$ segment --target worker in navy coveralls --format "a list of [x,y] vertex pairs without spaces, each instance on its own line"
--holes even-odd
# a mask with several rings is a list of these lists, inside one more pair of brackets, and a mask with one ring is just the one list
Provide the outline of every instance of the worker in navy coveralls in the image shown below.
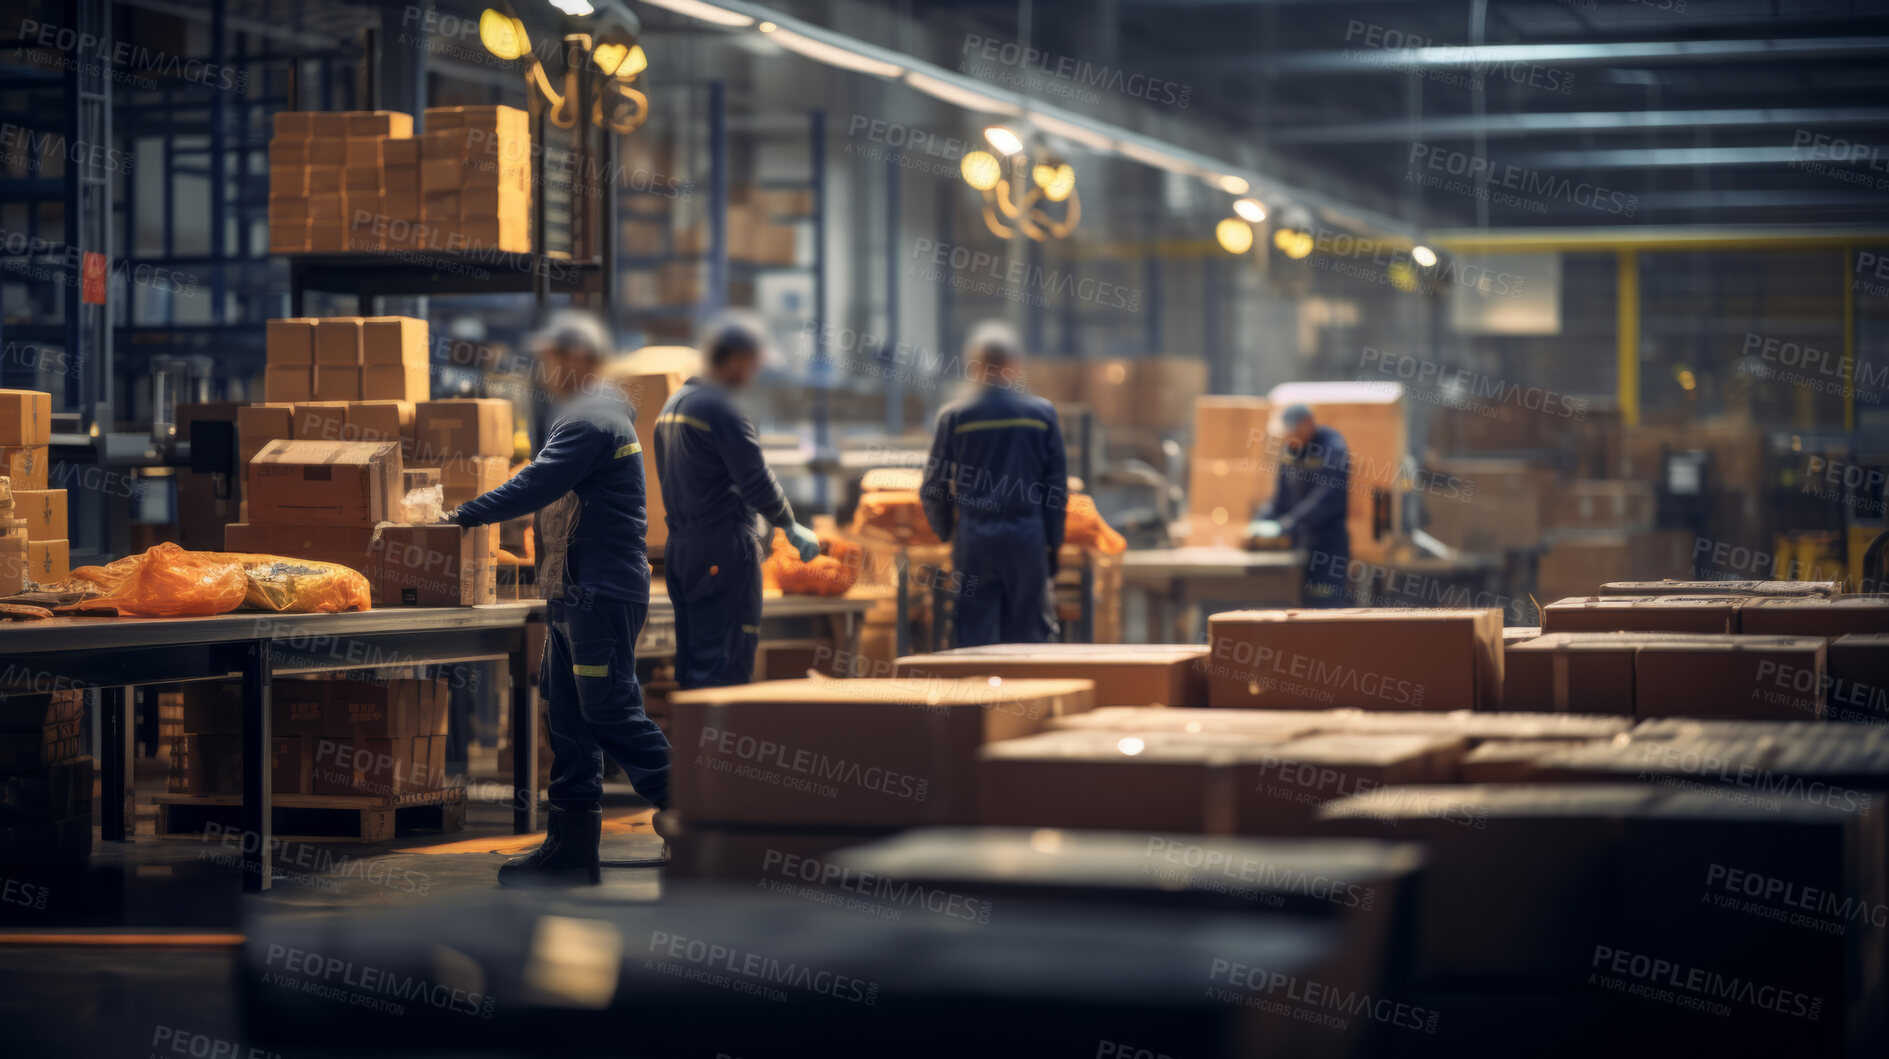
[[819,543],[811,531],[796,522],[792,508],[764,457],[753,422],[736,406],[733,396],[753,382],[767,347],[759,322],[744,316],[729,316],[710,329],[702,345],[707,375],[689,378],[666,402],[653,427],[654,452],[669,532],[664,556],[665,580],[674,611],[677,647],[676,678],[682,689],[743,684],[752,679],[761,621],[763,543],[779,526],[804,561],[819,555]]
[[641,449],[630,406],[617,386],[601,375],[614,347],[599,322],[585,313],[561,312],[533,340],[543,384],[556,403],[547,438],[534,459],[502,485],[461,505],[447,519],[468,529],[536,513],[540,581],[547,601],[547,642],[540,680],[547,707],[553,757],[547,839],[540,848],[499,868],[501,885],[578,885],[599,883],[603,758],[606,753],[623,769],[638,793],[662,811],[668,807],[670,754],[665,736],[645,712],[633,652],[649,608],[650,571],[646,556],[646,496]]
[[1308,607],[1341,607],[1348,604],[1344,593],[1351,550],[1347,517],[1351,459],[1344,438],[1334,429],[1318,424],[1307,405],[1293,404],[1282,411],[1283,442],[1273,495],[1247,530],[1250,536],[1261,538],[1288,538],[1292,546],[1310,553],[1303,600]]
[[967,342],[966,361],[978,391],[940,410],[919,494],[927,521],[941,540],[952,543],[954,568],[961,588],[955,605],[956,641],[959,646],[1048,642],[1056,631],[1052,582],[1064,537],[1067,500],[1066,454],[1057,412],[1047,400],[1022,392],[1020,347],[1013,333],[999,325],[984,325]]

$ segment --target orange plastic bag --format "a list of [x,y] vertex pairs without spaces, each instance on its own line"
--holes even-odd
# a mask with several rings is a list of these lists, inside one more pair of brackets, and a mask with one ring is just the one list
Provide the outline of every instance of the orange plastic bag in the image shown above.
[[1093,549],[1102,554],[1111,556],[1123,554],[1127,547],[1125,538],[1102,519],[1092,497],[1085,494],[1071,494],[1066,508],[1065,539],[1066,544]]
[[763,564],[763,587],[775,587],[785,594],[841,596],[855,584],[863,561],[863,550],[853,542],[832,538],[821,538],[824,553],[807,562],[801,561],[795,548],[789,544],[783,531],[777,528],[772,539],[771,552]]
[[280,613],[329,613],[371,609],[370,588],[367,578],[359,572],[338,564],[270,555],[238,553],[218,553],[240,563],[247,577],[245,604],[254,609]]
[[241,564],[232,557],[218,553],[193,553],[166,541],[139,555],[124,557],[104,566],[84,566],[72,571],[72,580],[97,585],[103,593],[80,602],[75,609],[80,613],[104,612],[130,616],[166,617],[212,615],[233,611],[245,601],[248,580]]

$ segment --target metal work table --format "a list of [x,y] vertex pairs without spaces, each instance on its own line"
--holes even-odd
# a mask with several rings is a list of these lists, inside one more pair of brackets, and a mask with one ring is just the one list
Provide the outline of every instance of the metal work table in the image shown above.
[[[130,836],[130,729],[126,687],[241,677],[244,683],[242,818],[245,841],[244,888],[267,890],[271,876],[271,682],[275,676],[351,670],[508,660],[516,791],[537,791],[537,727],[526,662],[528,620],[544,618],[543,601],[522,601],[475,607],[395,608],[333,614],[263,614],[250,612],[179,618],[64,617],[0,626],[0,688],[29,692],[60,688],[100,688],[102,839],[121,842]],[[850,649],[869,601],[813,597],[765,599],[762,619],[767,626],[828,619]],[[660,590],[652,600],[639,651],[667,625],[673,652],[673,611]],[[537,830],[535,792],[514,798],[514,831],[522,833]],[[659,656],[664,645],[648,643]]]
[[1122,558],[1123,592],[1139,592],[1146,601],[1150,634],[1165,628],[1175,642],[1186,643],[1200,640],[1192,628],[1194,613],[1201,604],[1212,602],[1249,607],[1289,607],[1299,605],[1308,555],[1304,550],[1276,550],[1252,552],[1234,548],[1193,546],[1168,549],[1129,550]]

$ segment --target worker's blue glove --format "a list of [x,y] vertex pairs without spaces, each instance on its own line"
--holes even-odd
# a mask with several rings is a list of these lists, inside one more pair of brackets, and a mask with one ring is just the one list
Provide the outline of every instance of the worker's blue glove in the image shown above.
[[1256,519],[1248,524],[1247,533],[1249,537],[1261,539],[1270,539],[1282,536],[1283,528],[1279,521],[1271,519]]
[[802,561],[809,562],[820,554],[820,545],[812,531],[797,523],[790,523],[783,528],[789,543],[796,548]]

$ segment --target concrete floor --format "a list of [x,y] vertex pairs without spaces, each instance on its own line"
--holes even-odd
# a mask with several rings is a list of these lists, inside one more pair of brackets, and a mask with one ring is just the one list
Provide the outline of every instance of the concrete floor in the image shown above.
[[[233,853],[213,839],[191,836],[157,838],[143,802],[163,789],[162,781],[139,781],[140,832],[132,843],[94,843],[91,859],[80,870],[0,865],[0,1035],[7,1056],[213,1056],[248,1059],[235,992],[237,938],[260,917],[328,916],[374,909],[396,909],[495,889],[495,871],[505,858],[537,845],[538,836],[514,836],[510,831],[509,788],[496,785],[475,756],[473,792],[493,800],[468,799],[467,829],[449,834],[410,834],[385,843],[290,844],[277,856],[278,876],[270,892],[245,896]],[[660,868],[622,865],[657,858],[663,845],[649,825],[650,809],[625,786],[607,787],[604,885],[591,893],[605,900],[652,900],[660,893]],[[76,935],[45,944],[35,936],[49,933]]]

